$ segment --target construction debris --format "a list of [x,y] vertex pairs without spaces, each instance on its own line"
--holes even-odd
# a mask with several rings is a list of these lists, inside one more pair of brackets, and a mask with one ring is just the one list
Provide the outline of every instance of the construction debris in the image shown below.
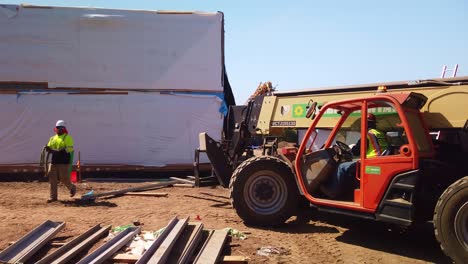
[[31,231],[19,240],[4,250],[0,254],[0,263],[22,263],[26,262],[29,258],[46,244],[56,234],[65,226],[65,222],[55,222],[48,220],[37,227]]
[[[77,262],[78,264],[91,263],[130,263],[134,264],[161,263],[177,264],[194,263],[216,263],[220,262],[227,263],[247,263],[248,259],[241,256],[234,256],[230,258],[221,256],[228,234],[243,234],[239,231],[231,228],[223,230],[204,230],[202,222],[189,223],[189,217],[181,219],[174,217],[167,226],[155,232],[151,231],[144,232],[140,235],[141,227],[131,224],[114,227],[113,232],[109,233],[111,226],[102,227],[98,224],[77,237],[66,243],[59,243],[59,248],[39,260],[35,264],[63,264],[68,263],[82,251],[96,242],[108,233],[104,244]],[[22,238],[0,253],[0,263],[22,263],[27,260],[44,245],[49,242],[66,223],[46,221]]]
[[260,247],[262,248],[258,249],[256,254],[262,256],[269,256],[272,254],[285,255],[289,254],[289,250],[286,249],[282,247],[264,246],[266,247]]
[[233,228],[226,228],[223,230],[227,231],[230,236],[234,238],[239,238],[237,239],[243,240],[247,239],[247,235],[245,233]]

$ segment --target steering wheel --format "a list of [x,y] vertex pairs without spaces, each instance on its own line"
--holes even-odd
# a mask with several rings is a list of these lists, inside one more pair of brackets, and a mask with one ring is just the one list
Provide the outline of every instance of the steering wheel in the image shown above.
[[336,145],[344,152],[346,152],[351,153],[351,149],[348,145],[343,142],[339,141],[336,141]]
[[351,148],[346,144],[345,143],[340,141],[336,141],[335,148],[338,148],[339,150],[338,152],[337,150],[338,159],[342,161],[351,161],[353,156]]

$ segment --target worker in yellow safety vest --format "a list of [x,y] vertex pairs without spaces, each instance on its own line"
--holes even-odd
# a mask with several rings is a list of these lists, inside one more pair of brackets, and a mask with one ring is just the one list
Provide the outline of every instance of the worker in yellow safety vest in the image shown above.
[[[385,134],[377,129],[376,126],[376,119],[375,115],[369,113],[367,117],[368,128],[367,139],[367,148],[366,157],[369,158],[375,157],[377,156],[381,156],[388,147],[388,142],[387,142]],[[357,147],[360,148],[360,144],[356,144]]]
[[[356,161],[349,161],[347,162],[343,162],[338,165],[336,177],[331,177],[329,182],[325,183],[321,190],[328,196],[333,199],[342,199],[347,200],[352,198],[354,188],[357,183],[355,179],[356,169]],[[367,131],[367,146],[366,157],[369,158],[385,155],[389,146],[385,134],[377,129],[376,124],[376,116],[370,113],[367,116],[368,133]],[[360,139],[351,150],[354,156],[360,156]]]
[[76,194],[76,186],[71,183],[70,176],[72,166],[74,150],[73,145],[73,138],[69,135],[64,120],[58,120],[54,129],[55,135],[50,138],[45,148],[46,151],[52,154],[52,161],[47,171],[47,175],[49,179],[50,187],[50,198],[47,203],[57,201],[57,193],[58,183],[61,182],[69,189],[71,198]]

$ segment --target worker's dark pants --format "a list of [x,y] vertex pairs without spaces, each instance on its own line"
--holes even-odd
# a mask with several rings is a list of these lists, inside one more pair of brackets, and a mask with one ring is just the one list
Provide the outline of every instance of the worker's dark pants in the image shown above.
[[330,198],[335,199],[351,199],[354,192],[354,189],[356,185],[356,181],[355,177],[356,171],[356,161],[351,161],[349,162],[343,162],[338,165],[336,177],[331,177],[330,181],[327,182],[326,189],[326,193]]
[[58,185],[59,182],[62,182],[70,191],[70,192],[76,187],[71,183],[70,178],[70,165],[68,164],[50,164],[49,168],[48,175],[50,186],[50,199],[52,200],[56,200],[58,195],[57,193]]

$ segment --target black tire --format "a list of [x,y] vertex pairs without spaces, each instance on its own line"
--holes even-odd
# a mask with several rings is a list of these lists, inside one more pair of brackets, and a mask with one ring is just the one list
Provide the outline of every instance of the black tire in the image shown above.
[[444,253],[452,259],[456,263],[465,263],[468,259],[468,176],[467,176],[455,182],[446,189],[440,197],[435,208],[433,221],[434,225],[435,235]]
[[269,156],[264,156],[260,157],[253,157],[243,162],[233,173],[229,186],[232,205],[237,213],[246,224],[260,226],[277,226],[283,223],[292,216],[298,204],[299,194],[292,170],[285,162],[275,157]]

